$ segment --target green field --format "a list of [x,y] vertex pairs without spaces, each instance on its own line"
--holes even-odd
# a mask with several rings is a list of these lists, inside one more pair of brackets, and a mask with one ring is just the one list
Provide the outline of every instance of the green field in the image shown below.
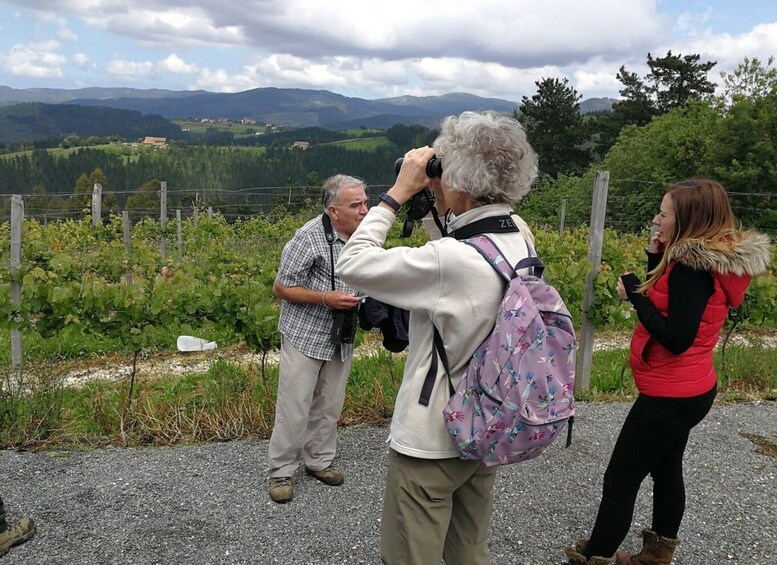
[[220,123],[218,122],[202,122],[198,120],[182,120],[172,120],[173,123],[180,126],[183,130],[187,130],[192,133],[203,134],[209,130],[213,130],[229,132],[235,135],[235,137],[250,137],[257,133],[263,134],[267,132],[265,125],[260,123],[254,124],[244,124],[233,122]]
[[390,146],[391,142],[385,137],[373,137],[371,138],[361,138],[344,140],[330,143],[329,145],[343,147],[349,150],[353,150],[372,151],[381,146]]
[[[90,149],[99,150],[114,154],[127,156],[130,162],[136,162],[142,153],[150,153],[159,150],[156,148],[132,142],[125,144],[104,144],[85,147],[59,148],[50,148],[45,150],[53,157],[68,157],[83,150]],[[16,157],[25,157],[33,154],[32,150],[12,153],[0,154],[0,158],[10,159]]]

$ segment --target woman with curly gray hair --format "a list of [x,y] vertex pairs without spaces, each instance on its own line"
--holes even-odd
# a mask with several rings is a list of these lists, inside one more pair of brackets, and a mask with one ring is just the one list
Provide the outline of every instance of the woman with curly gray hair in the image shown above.
[[[487,233],[513,266],[528,255],[529,229],[513,214],[512,206],[528,193],[537,171],[537,158],[520,123],[511,117],[490,113],[467,112],[443,121],[441,132],[432,148],[423,147],[407,152],[395,183],[382,197],[379,205],[372,207],[343,249],[335,272],[350,286],[378,300],[410,311],[409,351],[391,425],[389,460],[381,525],[381,559],[388,564],[439,563],[443,557],[448,565],[489,563],[487,539],[492,506],[495,469],[477,461],[460,460],[441,413],[475,351],[494,326],[494,317],[504,293],[504,281],[474,248],[458,240]],[[433,226],[427,222],[432,240],[420,247],[382,248],[400,207],[427,186],[433,190],[442,233],[431,233]],[[450,372],[448,376],[434,348],[435,333],[439,333]],[[442,166],[441,178],[427,177],[427,164],[436,155]]]

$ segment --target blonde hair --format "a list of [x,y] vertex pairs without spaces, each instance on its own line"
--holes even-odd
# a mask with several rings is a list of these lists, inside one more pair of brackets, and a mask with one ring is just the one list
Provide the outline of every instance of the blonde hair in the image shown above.
[[653,286],[666,269],[673,256],[673,248],[680,242],[693,239],[703,241],[706,247],[719,252],[727,256],[731,254],[730,240],[739,238],[739,229],[724,188],[717,182],[706,179],[691,179],[678,182],[667,187],[665,193],[672,200],[675,216],[675,229],[664,251],[664,255],[658,265],[648,274],[649,278],[636,289],[640,292],[644,292]]

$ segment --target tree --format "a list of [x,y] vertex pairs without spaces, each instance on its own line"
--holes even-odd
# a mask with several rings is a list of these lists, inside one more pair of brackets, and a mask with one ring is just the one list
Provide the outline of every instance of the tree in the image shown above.
[[25,204],[25,215],[31,217],[35,217],[42,221],[47,213],[56,211],[56,207],[57,201],[48,197],[46,189],[41,185],[35,185],[32,190],[32,194],[27,200]]
[[157,179],[152,179],[143,184],[136,192],[128,197],[126,201],[126,207],[131,220],[133,223],[145,217],[159,217],[161,182]]
[[715,140],[722,118],[716,109],[704,102],[694,102],[655,118],[649,125],[643,127],[627,126],[601,164],[601,168],[610,172],[610,186],[608,200],[608,215],[613,221],[630,222],[632,228],[640,229],[646,226],[657,210],[664,185],[683,179],[697,177],[713,177]]
[[692,100],[702,100],[714,93],[716,85],[708,80],[707,73],[716,65],[716,61],[699,62],[701,55],[693,54],[684,56],[672,54],[671,49],[665,57],[654,59],[649,52],[646,59],[651,72],[645,77],[653,83],[653,89],[655,93],[657,107],[662,114],[674,108],[681,107]]
[[64,208],[72,212],[84,210],[90,207],[91,203],[91,197],[93,189],[93,185],[86,173],[82,173],[77,180],[75,186],[72,196],[69,197],[65,204]]
[[624,99],[615,105],[613,112],[623,125],[635,125],[642,126],[650,123],[653,117],[660,113],[653,99],[653,90],[644,83],[635,73],[628,72],[623,65],[616,76],[623,86],[619,93]]
[[773,230],[777,229],[777,201],[774,197],[777,192],[777,89],[773,88],[762,97],[733,96],[734,101],[723,118],[714,138],[711,159],[713,171],[712,176],[718,180],[731,192],[732,205],[740,220],[747,225]]
[[60,148],[61,147],[65,149],[78,146],[80,143],[80,139],[78,135],[74,134],[69,134],[71,135],[66,136],[60,144]]
[[[95,184],[99,184],[105,189],[107,182],[107,178],[100,167],[96,167],[89,176],[84,173],[77,179],[73,194],[68,200],[65,205],[66,209],[72,211],[82,210],[91,208],[92,202],[92,196]],[[103,211],[115,211],[116,205],[116,196],[103,191],[101,203]]]
[[408,149],[419,146],[419,140],[424,139],[430,130],[422,125],[412,125],[408,126],[399,122],[386,130],[385,135],[387,139],[396,145],[403,153]]
[[529,98],[524,96],[515,116],[522,121],[530,143],[539,156],[540,172],[555,177],[558,173],[571,174],[581,173],[590,161],[590,153],[581,147],[587,138],[586,131],[579,109],[579,101],[581,97],[573,87],[569,85],[568,79],[545,78],[535,83],[538,89],[536,94]]
[[732,73],[721,72],[724,88],[724,92],[721,98],[724,107],[729,107],[739,101],[746,99],[765,99],[777,86],[777,68],[772,67],[775,59],[772,55],[764,66],[758,58],[745,58]]
[[694,54],[685,56],[672,54],[671,49],[665,57],[653,58],[651,54],[647,53],[647,62],[650,72],[643,78],[621,66],[616,76],[623,86],[619,92],[623,99],[615,105],[611,114],[599,120],[597,125],[599,132],[597,148],[601,153],[605,153],[612,147],[622,130],[629,125],[644,126],[650,123],[653,118],[685,105],[691,101],[705,99],[712,95],[716,85],[707,79],[707,74],[717,62],[699,63],[700,55]]

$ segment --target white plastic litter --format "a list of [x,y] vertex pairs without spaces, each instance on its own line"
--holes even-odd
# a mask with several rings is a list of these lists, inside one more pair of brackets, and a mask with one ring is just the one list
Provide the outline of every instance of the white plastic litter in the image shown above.
[[177,338],[177,347],[179,351],[184,352],[206,351],[216,349],[217,345],[216,341],[208,341],[204,339],[195,337],[182,335]]

